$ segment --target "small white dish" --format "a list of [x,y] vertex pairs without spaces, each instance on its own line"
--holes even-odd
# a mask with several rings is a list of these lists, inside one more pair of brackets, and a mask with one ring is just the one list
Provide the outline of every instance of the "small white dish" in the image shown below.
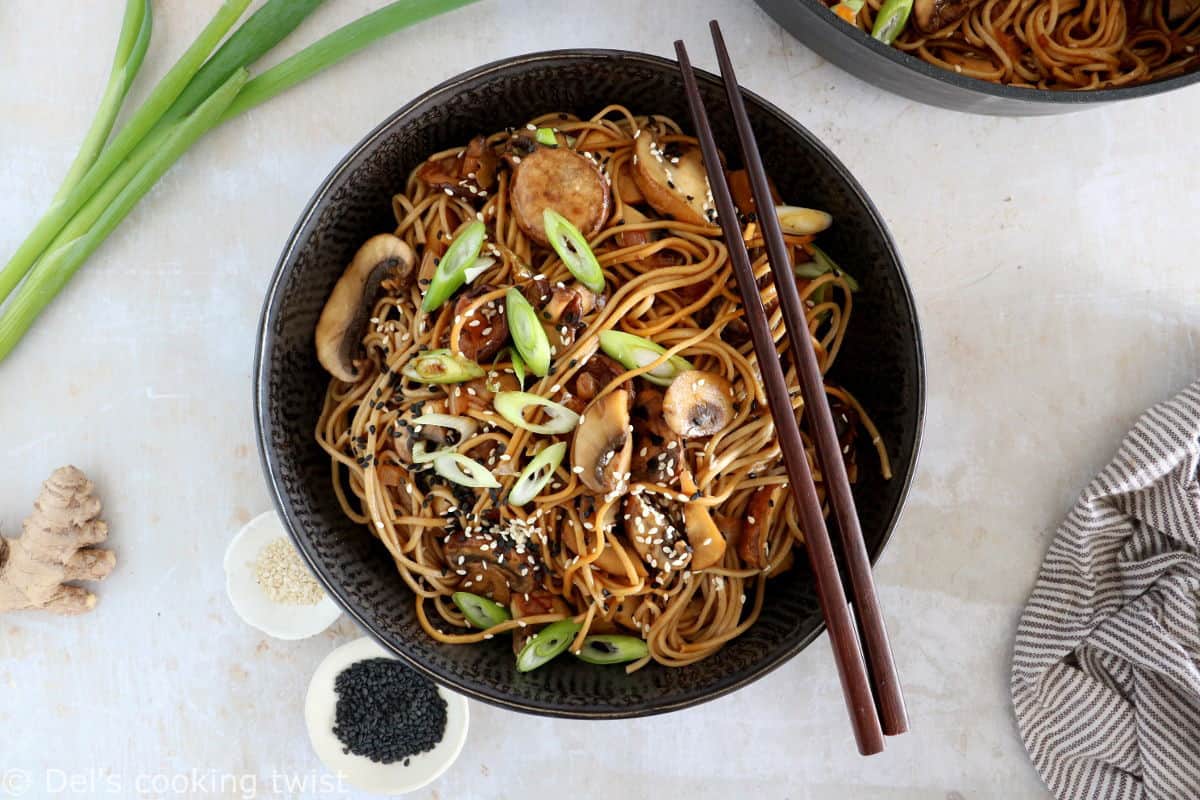
[[277,603],[269,597],[257,580],[255,565],[265,547],[276,539],[283,538],[291,544],[290,538],[274,512],[267,512],[250,521],[230,542],[224,560],[227,593],[236,612],[242,620],[274,638],[284,640],[299,640],[317,635],[334,623],[341,614],[341,610],[326,592],[317,604],[305,605]]
[[344,746],[333,731],[336,721],[336,679],[346,668],[359,661],[375,658],[396,658],[370,638],[363,637],[340,647],[327,656],[318,667],[310,683],[305,702],[305,719],[313,749],[325,766],[347,783],[363,791],[384,795],[404,794],[422,788],[441,776],[458,757],[465,743],[469,724],[469,710],[466,698],[438,686],[438,692],[447,703],[447,721],[443,738],[432,750],[409,757],[407,767],[403,761],[391,764],[381,764],[364,757],[344,752]]

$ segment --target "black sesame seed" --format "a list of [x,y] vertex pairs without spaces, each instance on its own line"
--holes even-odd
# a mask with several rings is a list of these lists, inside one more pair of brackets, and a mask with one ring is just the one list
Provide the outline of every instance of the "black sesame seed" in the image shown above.
[[444,738],[448,707],[432,682],[393,659],[375,658],[354,663],[334,680],[337,698],[334,733],[343,745],[344,752],[366,757],[378,763],[390,764],[402,761],[408,767],[411,757],[432,749]]

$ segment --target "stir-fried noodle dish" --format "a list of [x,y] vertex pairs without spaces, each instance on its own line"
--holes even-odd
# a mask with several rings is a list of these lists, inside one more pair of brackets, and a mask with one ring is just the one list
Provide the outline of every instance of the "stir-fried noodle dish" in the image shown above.
[[[673,120],[610,106],[588,120],[556,112],[428,156],[393,199],[396,227],[366,240],[335,285],[316,328],[317,356],[331,375],[315,437],[331,458],[331,479],[345,513],[383,541],[414,598],[421,626],[438,642],[467,645],[500,636],[511,637],[518,670],[531,670],[562,654],[599,664],[683,666],[707,657],[752,625],[763,607],[766,582],[788,572],[804,542],[698,146]],[[822,211],[776,203],[782,222],[820,365],[828,372],[846,335],[857,284],[814,240],[835,221]],[[862,468],[891,476],[886,451],[867,413],[844,388],[826,385],[851,480]],[[745,174],[731,169],[729,176],[777,346],[786,366],[788,344]],[[797,375],[786,368],[795,410],[804,410]],[[821,475],[810,445],[809,456],[820,491]]]

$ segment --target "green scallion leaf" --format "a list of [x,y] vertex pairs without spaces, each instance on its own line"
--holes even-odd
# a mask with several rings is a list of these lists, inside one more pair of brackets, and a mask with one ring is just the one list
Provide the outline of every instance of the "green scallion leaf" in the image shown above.
[[[502,417],[515,426],[537,433],[547,435],[555,435],[569,433],[579,425],[579,415],[567,407],[543,397],[531,393],[530,392],[498,392],[493,398],[493,407]],[[533,407],[542,407],[549,419],[543,423],[532,423],[525,418],[525,411]]]
[[482,221],[474,221],[465,226],[459,231],[438,263],[434,274],[422,300],[421,309],[427,313],[434,311],[447,301],[467,280],[466,271],[478,258],[486,237],[486,228]]
[[478,462],[464,455],[453,452],[443,452],[433,459],[434,470],[441,476],[457,484],[472,488],[499,488],[500,484],[486,467]]
[[[657,360],[666,352],[665,348],[645,338],[612,329],[603,331],[599,335],[599,344],[602,351],[628,369],[636,369],[647,365]],[[653,383],[662,386],[669,385],[679,373],[694,369],[693,365],[686,359],[680,356],[672,356],[663,363],[640,376]]]
[[546,208],[543,213],[543,221],[546,237],[564,264],[574,277],[590,290],[598,294],[605,290],[605,281],[602,269],[585,237],[568,219],[552,209]]
[[585,637],[581,650],[575,655],[581,660],[591,664],[602,665],[625,663],[643,658],[649,655],[648,644],[642,639],[626,635],[597,635]]
[[552,128],[541,127],[536,130],[535,135],[535,139],[540,145],[551,147],[556,147],[558,143],[555,133]]
[[566,454],[567,446],[566,442],[558,442],[545,448],[534,457],[522,471],[510,491],[506,501],[511,505],[520,507],[527,504],[537,496],[551,479]]
[[516,287],[510,287],[506,293],[506,311],[508,328],[514,345],[531,373],[539,377],[544,377],[549,371],[551,356],[549,339],[532,305]]
[[452,594],[452,601],[472,626],[485,630],[512,619],[508,609],[493,600],[476,594],[460,591]]
[[913,0],[886,0],[876,16],[871,34],[873,38],[887,45],[891,45],[903,30],[913,6]]
[[485,370],[473,361],[444,348],[425,351],[419,354],[405,364],[400,371],[406,378],[420,383],[439,384],[461,383],[485,376]]
[[527,672],[539,668],[567,650],[581,627],[580,623],[569,620],[560,620],[548,625],[532,636],[517,656],[517,669],[521,672]]

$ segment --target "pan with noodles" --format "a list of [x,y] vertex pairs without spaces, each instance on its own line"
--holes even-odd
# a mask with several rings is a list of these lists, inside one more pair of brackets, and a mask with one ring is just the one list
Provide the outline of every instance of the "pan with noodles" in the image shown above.
[[[588,119],[554,113],[428,156],[393,199],[395,228],[365,240],[328,298],[315,332],[318,356],[330,378],[315,436],[330,458],[333,486],[345,514],[383,541],[416,601],[418,621],[430,638],[464,645],[511,636],[517,670],[531,671],[563,653],[596,664],[684,666],[708,657],[753,625],[763,608],[766,582],[788,572],[803,541],[698,148],[673,120],[610,106]],[[778,214],[787,235],[814,345],[824,371],[834,363],[845,337],[858,284],[815,241],[835,220],[822,211],[785,205],[757,210],[740,171],[730,171],[744,231],[781,355],[788,346],[756,220],[760,213]],[[890,476],[887,452],[865,409],[844,389],[827,386],[852,480],[862,468]],[[870,442],[879,458],[858,465],[858,437]],[[788,371],[798,415],[803,409],[795,373]]]

